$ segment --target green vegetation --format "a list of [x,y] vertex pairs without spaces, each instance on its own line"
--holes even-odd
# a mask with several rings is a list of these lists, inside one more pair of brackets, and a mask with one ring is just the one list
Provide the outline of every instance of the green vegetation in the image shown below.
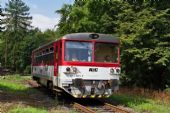
[[167,92],[170,93],[170,88],[168,88],[164,90]]
[[19,74],[16,74],[12,75],[0,76],[0,80],[1,82],[4,81],[9,81],[7,80],[12,81],[17,81],[26,80],[30,80],[31,78],[31,76],[22,76]]
[[31,93],[36,93],[37,91],[38,90],[28,88],[27,86],[23,84],[25,82],[31,78],[30,76],[21,76],[17,74],[18,75],[9,75],[4,77],[0,77],[0,89],[1,91],[6,93],[8,94],[12,94],[17,95],[21,97],[25,97],[29,95]]
[[29,107],[23,108],[23,106],[18,106],[18,107],[9,111],[9,113],[49,113],[47,110],[39,108]]
[[144,112],[159,113],[169,113],[170,111],[170,106],[168,104],[162,103],[159,101],[157,101],[155,100],[142,97],[123,94],[115,94],[111,96],[110,99],[117,102],[121,105],[124,105],[133,109],[135,109],[133,110],[141,113]]
[[6,91],[11,91],[7,93],[16,93],[19,91],[17,90],[22,91],[26,89],[26,87],[24,85],[15,83],[11,83],[7,81],[1,81],[0,84],[1,87],[0,88],[1,90]]

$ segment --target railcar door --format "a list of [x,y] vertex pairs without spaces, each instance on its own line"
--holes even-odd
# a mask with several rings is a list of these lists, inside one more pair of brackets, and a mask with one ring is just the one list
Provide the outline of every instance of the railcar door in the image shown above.
[[61,45],[61,41],[58,41],[54,43],[54,85],[57,86],[58,86],[58,76],[59,70],[58,72],[59,68],[59,65],[61,61],[61,47],[62,49]]

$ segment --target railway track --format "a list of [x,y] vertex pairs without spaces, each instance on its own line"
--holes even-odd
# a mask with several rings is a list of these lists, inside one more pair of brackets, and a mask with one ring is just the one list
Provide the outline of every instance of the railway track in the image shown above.
[[74,103],[73,106],[74,109],[82,113],[135,113],[131,111],[127,111],[127,110],[113,105],[106,103],[102,106],[95,107],[93,106],[94,107],[84,106],[78,103]]

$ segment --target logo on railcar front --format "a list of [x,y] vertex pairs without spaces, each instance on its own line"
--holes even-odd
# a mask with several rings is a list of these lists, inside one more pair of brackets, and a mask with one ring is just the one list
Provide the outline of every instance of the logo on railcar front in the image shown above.
[[98,72],[98,68],[89,68],[89,72]]

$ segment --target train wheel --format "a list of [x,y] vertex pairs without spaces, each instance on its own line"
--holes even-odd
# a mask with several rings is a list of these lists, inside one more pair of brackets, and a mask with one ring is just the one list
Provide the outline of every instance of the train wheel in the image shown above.
[[49,91],[49,96],[53,98],[54,100],[56,96],[55,90],[54,92],[53,88],[53,83],[50,81],[47,82],[47,87]]
[[40,86],[40,79],[38,77],[32,76],[32,79],[38,83]]

